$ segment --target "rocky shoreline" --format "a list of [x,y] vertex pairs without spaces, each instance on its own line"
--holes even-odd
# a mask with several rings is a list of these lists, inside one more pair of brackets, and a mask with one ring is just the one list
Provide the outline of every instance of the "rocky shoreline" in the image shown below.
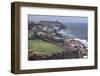
[[42,52],[33,51],[33,49],[31,52],[29,48],[29,53],[28,60],[47,60],[51,59],[49,60],[56,59],[68,59],[83,58],[87,58],[88,51],[87,46],[80,41],[75,38],[76,37],[71,36],[64,31],[63,30],[67,27],[64,27],[64,25],[58,21],[41,21],[37,24],[34,23],[30,24],[29,25],[28,33],[29,37],[28,39],[33,39],[33,40],[37,39],[42,40],[55,45],[64,49],[64,51],[59,52],[51,54],[53,55],[46,54]]
[[[75,44],[75,46],[69,46],[68,42],[67,43],[58,43],[58,42],[56,42],[46,39],[44,40],[44,37],[43,40],[48,42],[54,44],[54,45],[58,46],[64,49],[64,51],[58,52],[57,53],[54,53],[52,55],[46,54],[42,52],[36,52],[36,51],[34,52],[33,51],[31,52],[31,50],[29,55],[29,60],[54,60],[54,59],[76,59],[76,58],[84,58],[84,56],[87,56],[87,53],[88,51],[87,51],[87,48],[80,42],[79,41],[75,41],[81,44],[77,46],[77,44]],[[69,41],[70,44],[70,41]],[[84,47],[83,46],[84,46]],[[33,52],[33,53],[32,52]]]

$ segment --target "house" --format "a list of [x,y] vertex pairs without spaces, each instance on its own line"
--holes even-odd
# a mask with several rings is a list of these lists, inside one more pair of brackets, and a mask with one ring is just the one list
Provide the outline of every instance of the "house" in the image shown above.
[[74,51],[78,51],[79,52],[81,57],[86,56],[87,56],[87,48],[85,47],[84,46],[80,41],[73,39],[69,39],[67,42],[68,45],[67,46]]
[[69,47],[73,47],[80,46],[81,49],[82,45],[79,41],[78,41],[74,39],[69,39],[67,42]]
[[58,21],[41,21],[37,23],[40,24],[43,26],[43,30],[50,32],[54,32],[55,30],[58,31],[65,28],[65,26],[61,23]]
[[66,28],[65,27],[63,24],[58,21],[40,21],[36,23],[34,22],[30,22],[28,25],[28,30],[31,30],[27,33],[29,33],[29,38],[33,36],[33,37],[38,36],[42,36],[42,35],[46,36],[47,34],[51,35],[49,34],[55,34],[55,36],[58,32],[59,31],[62,29]]
[[28,30],[28,39],[33,39],[35,35],[34,36],[34,31],[32,30]]

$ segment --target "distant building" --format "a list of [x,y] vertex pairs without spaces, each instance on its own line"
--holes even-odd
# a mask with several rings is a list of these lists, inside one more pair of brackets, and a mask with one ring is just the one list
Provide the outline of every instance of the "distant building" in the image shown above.
[[30,36],[31,35],[33,34],[34,36],[34,31],[35,33],[36,31],[37,35],[42,35],[46,34],[44,35],[49,34],[53,34],[51,33],[55,34],[59,32],[57,31],[61,31],[60,30],[65,28],[65,26],[61,23],[58,21],[39,21],[38,23],[32,22],[28,24],[28,30],[32,30],[27,33],[29,33],[29,38],[33,36]]
[[58,21],[41,21],[37,23],[40,24],[41,24],[43,31],[54,32],[54,31],[58,31],[66,27],[61,23]]

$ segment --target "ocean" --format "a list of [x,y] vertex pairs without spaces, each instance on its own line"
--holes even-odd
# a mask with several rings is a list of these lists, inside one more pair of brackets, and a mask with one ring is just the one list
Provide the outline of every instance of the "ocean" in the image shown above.
[[88,24],[86,23],[66,23],[64,24],[66,27],[66,32],[67,32],[73,36],[74,37],[80,39],[89,41],[88,40]]

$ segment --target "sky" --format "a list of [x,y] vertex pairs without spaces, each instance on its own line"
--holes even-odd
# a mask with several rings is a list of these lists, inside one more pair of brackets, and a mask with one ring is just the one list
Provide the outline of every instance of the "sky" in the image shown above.
[[50,16],[46,15],[28,15],[28,21],[32,21],[36,22],[41,21],[59,21],[63,23],[88,23],[88,17],[84,17],[74,16],[52,16],[48,15]]

